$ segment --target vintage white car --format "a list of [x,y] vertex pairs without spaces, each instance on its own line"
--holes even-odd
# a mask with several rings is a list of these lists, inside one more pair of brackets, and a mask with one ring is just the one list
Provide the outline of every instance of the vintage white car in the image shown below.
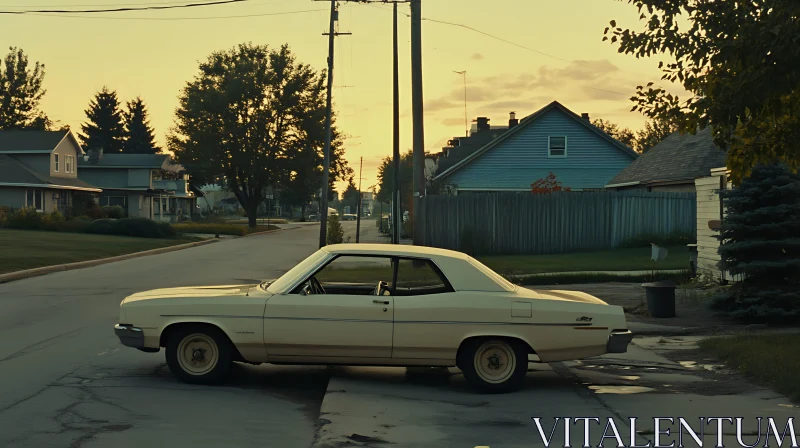
[[250,363],[341,365],[459,367],[471,385],[486,393],[512,391],[522,384],[528,368],[528,354],[535,354],[541,362],[563,361],[625,352],[632,338],[622,309],[585,293],[568,291],[538,291],[517,287],[475,259],[463,253],[428,247],[374,244],[342,244],[323,247],[276,280],[259,284],[159,289],[133,294],[122,301],[115,331],[123,345],[154,353],[165,347],[167,364],[173,373],[186,382],[211,384],[223,381],[233,361]]

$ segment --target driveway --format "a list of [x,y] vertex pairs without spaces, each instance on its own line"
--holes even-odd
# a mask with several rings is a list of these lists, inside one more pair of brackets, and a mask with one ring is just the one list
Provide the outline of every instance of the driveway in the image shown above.
[[241,283],[276,277],[317,249],[318,226],[307,226],[264,235],[228,240],[195,248],[72,271],[62,272],[0,285],[0,409],[0,446],[17,447],[195,446],[263,446],[266,440],[274,446],[307,448],[313,440],[318,409],[327,384],[328,372],[320,367],[237,366],[232,383],[223,387],[193,387],[176,382],[164,364],[164,353],[147,354],[122,347],[113,332],[120,300],[133,292],[163,287]]

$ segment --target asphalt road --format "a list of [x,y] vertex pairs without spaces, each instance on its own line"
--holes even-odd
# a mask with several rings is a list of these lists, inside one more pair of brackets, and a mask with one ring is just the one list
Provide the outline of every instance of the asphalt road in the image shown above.
[[120,301],[128,294],[154,288],[193,285],[228,284],[275,278],[317,249],[318,225],[310,224],[272,234],[223,241],[190,249],[0,284],[0,447],[65,447],[192,446],[196,447],[253,446],[308,447],[313,441],[319,408],[330,376],[324,367],[237,366],[231,383],[223,387],[194,387],[177,382],[167,369],[163,353],[147,354],[121,346],[113,332]]

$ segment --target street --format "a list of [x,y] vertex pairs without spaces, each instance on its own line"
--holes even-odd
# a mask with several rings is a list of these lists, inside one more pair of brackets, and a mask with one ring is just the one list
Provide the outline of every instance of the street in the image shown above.
[[[191,386],[178,382],[166,368],[163,353],[147,354],[121,346],[113,332],[121,299],[133,292],[162,287],[241,283],[274,278],[317,249],[318,224],[287,224],[281,232],[223,241],[190,249],[1,284],[0,348],[0,447],[125,447],[144,446],[245,447],[249,446],[302,447],[376,446],[386,442],[405,447],[518,447],[543,446],[531,417],[541,417],[547,435],[556,416],[616,418],[622,435],[631,431],[623,426],[630,415],[642,418],[641,434],[652,434],[652,416],[682,416],[688,419],[719,414],[747,417],[746,428],[751,431],[753,413],[783,419],[796,413],[796,408],[779,395],[735,381],[732,376],[673,362],[658,354],[669,350],[663,339],[638,342],[623,356],[549,365],[531,364],[526,389],[510,395],[480,395],[472,393],[457,370],[406,374],[405,369],[381,368],[262,366],[236,365],[229,383],[219,387]],[[601,441],[602,427],[591,435],[593,445]],[[673,345],[685,350],[693,341],[677,341]],[[354,232],[355,223],[344,223],[346,235]],[[361,228],[374,230],[374,221],[365,221]],[[655,394],[661,400],[658,409],[650,405]],[[572,442],[584,440],[578,428]],[[715,435],[710,429],[705,436],[709,444]]]

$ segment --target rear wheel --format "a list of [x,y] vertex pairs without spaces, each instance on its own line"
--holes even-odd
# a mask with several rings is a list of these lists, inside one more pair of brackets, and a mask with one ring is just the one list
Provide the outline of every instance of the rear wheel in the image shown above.
[[216,384],[222,382],[228,375],[232,362],[232,348],[226,336],[219,330],[211,326],[197,325],[191,325],[178,328],[168,336],[166,347],[166,360],[171,372],[184,382],[195,384]]
[[460,352],[458,364],[471,386],[481,392],[488,393],[505,393],[515,391],[522,387],[528,368],[527,348],[517,340],[499,339],[475,339],[466,342]]

